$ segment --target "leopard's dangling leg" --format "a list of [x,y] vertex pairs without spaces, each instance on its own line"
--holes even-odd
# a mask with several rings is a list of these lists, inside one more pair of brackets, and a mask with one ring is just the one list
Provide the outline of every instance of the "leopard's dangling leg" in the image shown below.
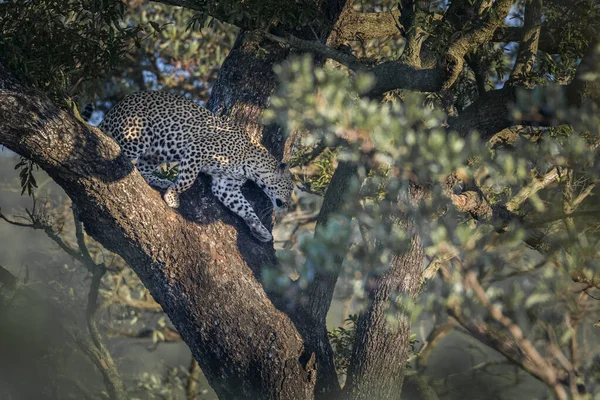
[[241,190],[244,180],[242,180],[226,177],[220,177],[212,176],[212,192],[224,205],[243,219],[249,227],[254,236],[259,240],[263,242],[268,242],[273,239],[272,235],[262,223],[254,211],[252,207],[242,194]]

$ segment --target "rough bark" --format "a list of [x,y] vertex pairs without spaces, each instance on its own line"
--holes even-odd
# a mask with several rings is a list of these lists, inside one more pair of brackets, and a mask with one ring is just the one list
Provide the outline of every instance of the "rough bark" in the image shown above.
[[[42,93],[22,87],[0,69],[0,143],[13,151],[38,163],[66,192],[78,209],[80,219],[91,236],[109,250],[120,254],[134,270],[169,317],[192,352],[213,388],[221,398],[280,398],[309,399],[313,397],[315,376],[300,361],[304,351],[303,341],[290,319],[272,305],[250,269],[274,263],[272,249],[255,241],[245,229],[208,195],[210,190],[204,179],[182,197],[184,205],[180,213],[167,208],[158,192],[151,189],[123,156],[115,143],[95,129],[89,129],[55,106]],[[190,201],[193,196],[203,199],[198,207]]]

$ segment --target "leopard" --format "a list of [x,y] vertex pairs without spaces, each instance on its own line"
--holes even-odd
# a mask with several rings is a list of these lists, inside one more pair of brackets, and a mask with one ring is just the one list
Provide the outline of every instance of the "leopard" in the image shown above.
[[[181,95],[159,90],[145,90],[128,95],[112,107],[98,126],[102,132],[111,137],[118,143],[124,156],[135,163],[136,168],[149,185],[161,189],[166,189],[162,197],[169,207],[176,209],[180,206],[179,195],[191,187],[201,172],[211,177],[211,192],[223,205],[243,219],[256,239],[263,242],[271,242],[273,238],[241,191],[242,187],[247,180],[253,181],[269,198],[275,210],[285,210],[289,205],[294,186],[293,179],[287,164],[278,161],[257,139],[250,136],[242,127],[223,117],[218,116],[195,101]],[[155,173],[164,163],[178,163],[178,174],[173,181],[159,177]]]

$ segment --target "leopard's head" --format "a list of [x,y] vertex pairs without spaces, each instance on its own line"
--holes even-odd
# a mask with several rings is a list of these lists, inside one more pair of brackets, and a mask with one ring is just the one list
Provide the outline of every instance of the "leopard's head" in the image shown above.
[[284,163],[279,163],[273,172],[263,175],[261,180],[265,183],[264,191],[269,197],[275,209],[278,210],[288,208],[294,186],[293,178],[286,164]]

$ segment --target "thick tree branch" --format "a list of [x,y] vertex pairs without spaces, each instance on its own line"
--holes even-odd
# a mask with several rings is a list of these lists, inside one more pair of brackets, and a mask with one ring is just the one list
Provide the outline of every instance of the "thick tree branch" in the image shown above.
[[[519,89],[510,85],[501,89],[488,92],[481,96],[461,113],[458,117],[449,119],[449,128],[465,135],[472,131],[478,131],[484,139],[488,139],[502,130],[515,125],[553,126],[569,122],[559,120],[555,114],[542,109],[539,113],[532,115],[523,115],[518,119],[511,117],[511,109],[516,102],[517,90],[528,90],[523,88]],[[588,102],[600,104],[600,50],[597,39],[590,46],[578,67],[575,77],[571,83],[563,87],[569,107],[580,107]]]
[[[273,66],[283,61],[289,53],[289,48],[269,40],[263,40],[255,35],[242,32],[220,71],[207,106],[218,114],[225,114],[234,118],[237,122],[250,128],[251,133],[262,140],[263,144],[278,158],[284,157],[284,134],[279,126],[273,125],[262,127],[259,122],[260,116],[269,103],[269,98],[277,83],[273,70]],[[316,396],[326,398],[340,389],[333,361],[333,353],[326,335],[325,319],[320,317],[327,314],[328,302],[324,312],[306,306],[305,302],[295,302],[298,306],[290,309],[283,299],[277,297],[278,293],[272,293],[272,298],[277,298],[277,307],[288,312],[304,341],[305,351],[301,360],[310,369],[315,362],[318,369],[316,376]],[[321,38],[314,43],[328,42],[335,46],[338,40],[331,31],[343,11],[348,9],[344,0],[319,1],[319,5],[326,20],[317,32],[310,28],[278,27],[284,32],[288,29],[300,37]],[[244,65],[244,73],[240,73],[240,65]],[[314,372],[307,373],[314,378]]]
[[[170,318],[198,361],[211,385],[220,396],[231,398],[271,397],[273,393],[292,398],[311,398],[314,382],[299,361],[304,351],[302,340],[290,320],[274,308],[249,268],[273,262],[272,252],[254,241],[242,227],[239,232],[219,221],[207,219],[208,214],[218,217],[226,215],[211,199],[207,185],[202,183],[189,193],[204,197],[203,211],[192,210],[193,214],[185,214],[188,201],[183,199],[185,217],[169,209],[156,191],[152,190],[121,154],[117,145],[97,130],[87,128],[53,105],[44,95],[19,85],[0,69],[0,144],[34,161],[58,183],[77,206],[80,218],[89,234],[106,248],[123,256]],[[242,242],[253,243],[253,253],[244,253],[242,244],[235,244],[238,239]],[[230,217],[225,219],[239,224]]]
[[401,11],[400,20],[406,33],[406,45],[401,58],[402,62],[417,68],[421,68],[421,48],[428,36],[426,32],[426,25],[425,21],[428,14],[429,1],[425,0],[404,0],[400,2]]
[[428,92],[433,92],[439,90],[443,83],[443,77],[438,69],[417,69],[410,65],[393,61],[386,62],[372,66],[368,66],[351,54],[340,51],[327,46],[321,43],[309,40],[305,40],[289,35],[285,37],[281,37],[270,33],[265,33],[266,37],[274,41],[288,45],[301,51],[314,53],[338,62],[357,72],[363,72],[373,74],[375,81],[374,87],[369,92],[370,95],[375,95],[383,93],[387,91],[399,88]]
[[482,8],[474,28],[462,34],[449,45],[443,63],[447,77],[445,78],[444,88],[449,88],[455,82],[463,68],[464,58],[469,52],[478,46],[491,40],[496,29],[500,27],[511,8],[513,0],[496,0],[490,8]]

